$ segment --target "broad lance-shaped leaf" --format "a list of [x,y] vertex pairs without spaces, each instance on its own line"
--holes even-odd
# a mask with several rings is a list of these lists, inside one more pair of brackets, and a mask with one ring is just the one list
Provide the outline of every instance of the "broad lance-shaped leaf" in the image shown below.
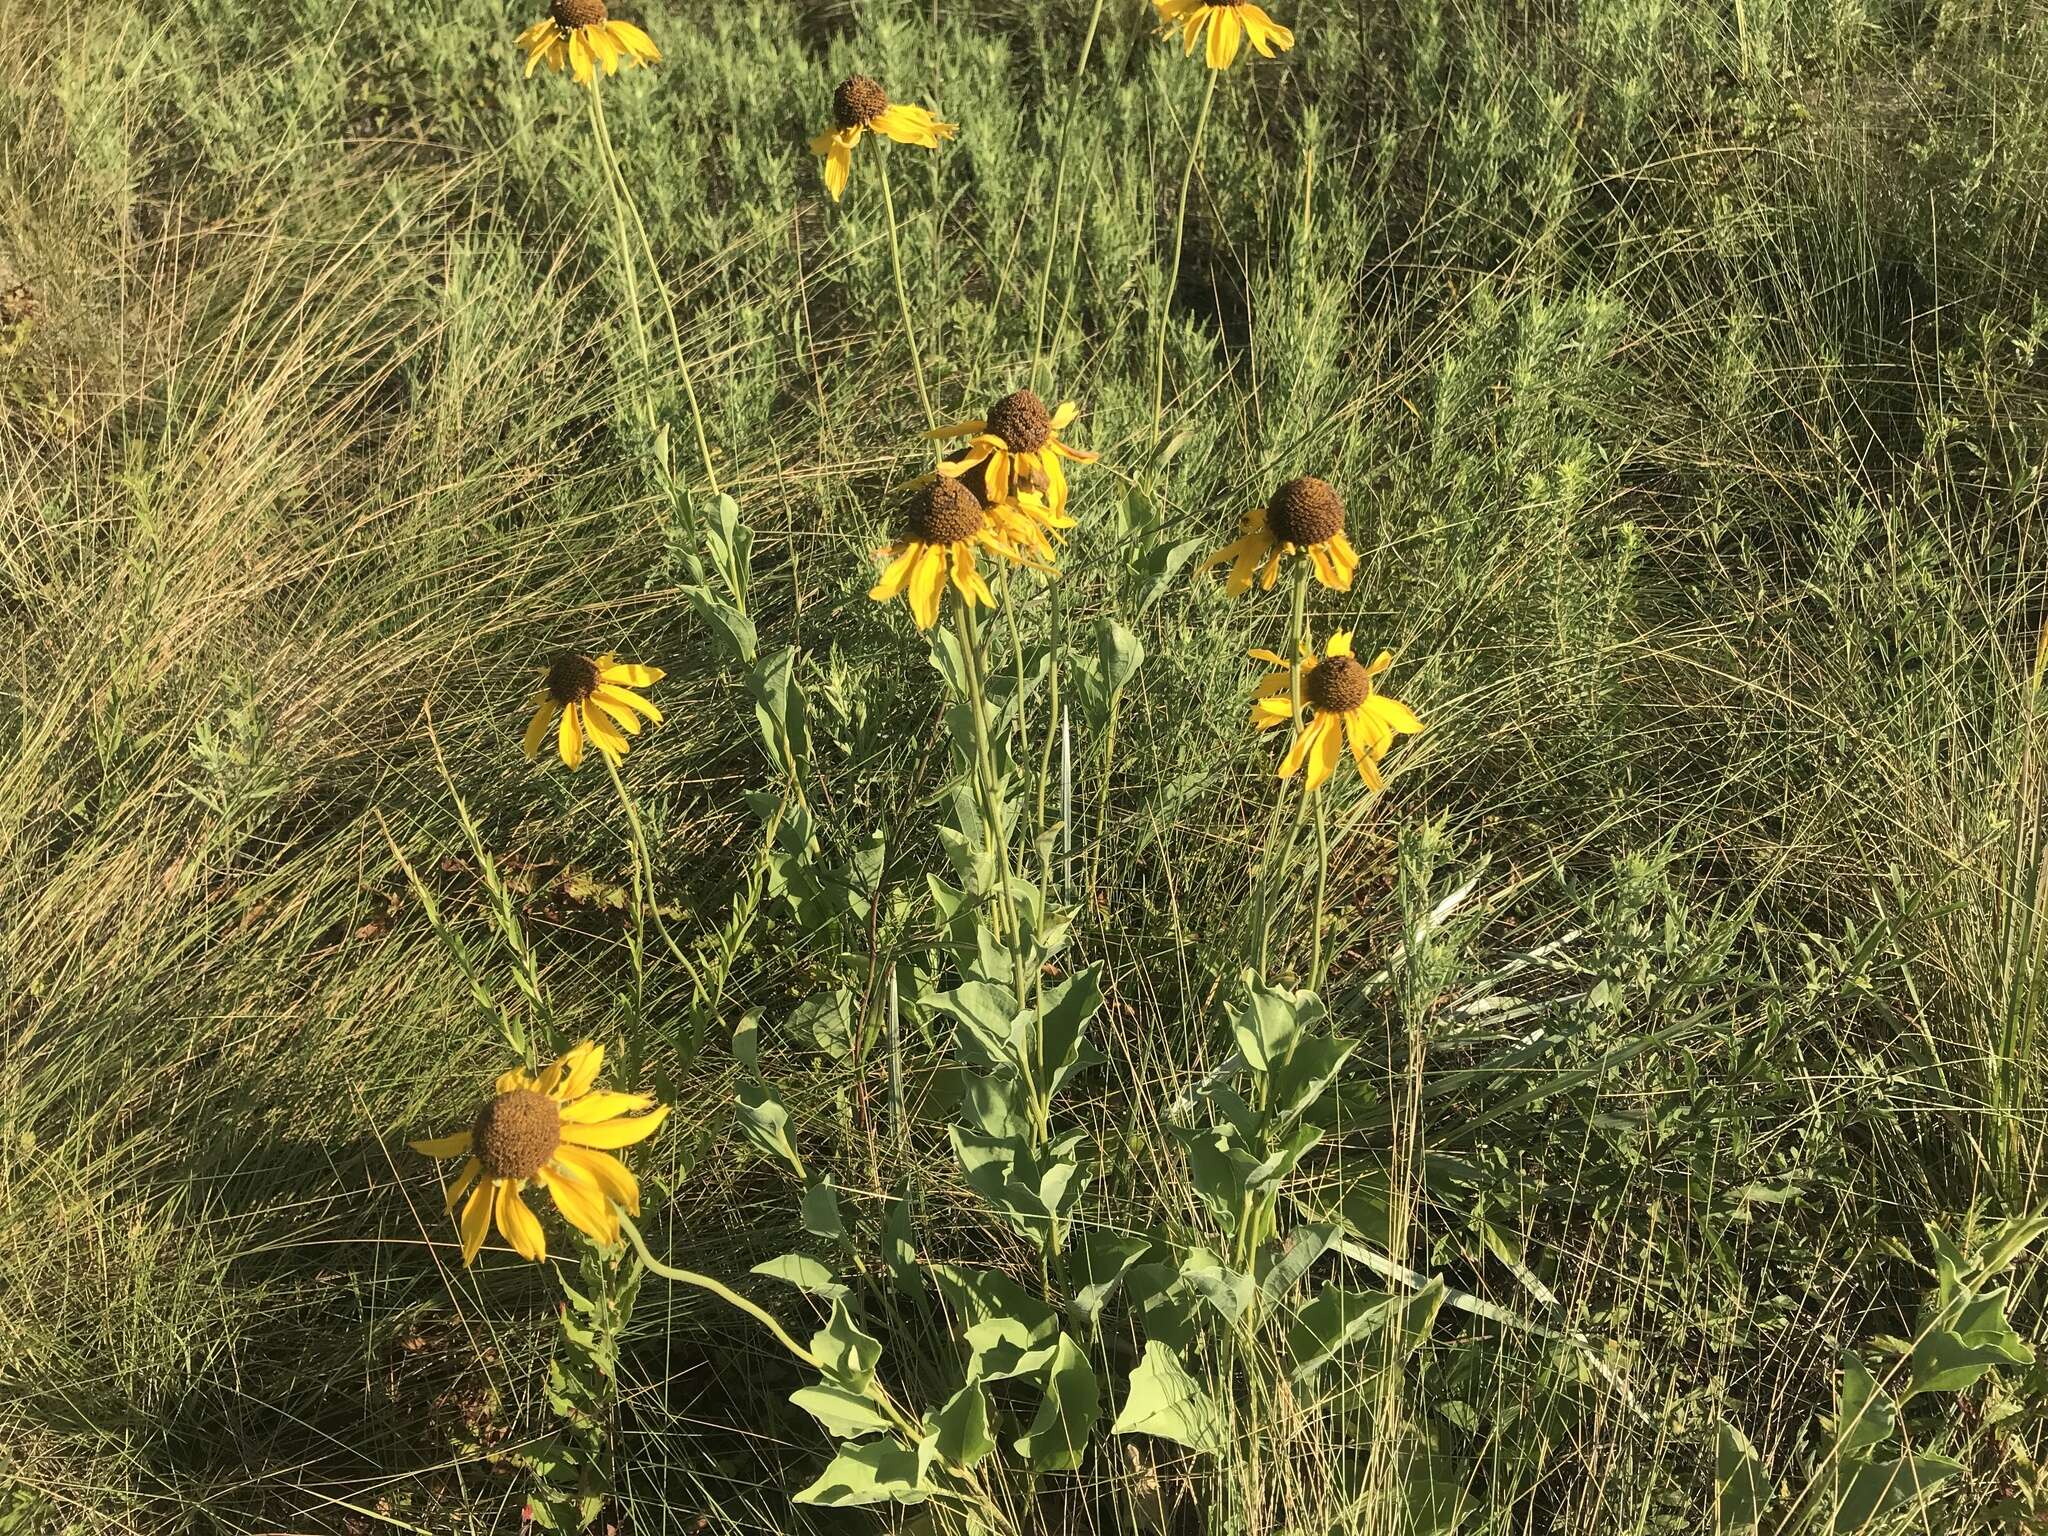
[[793,1496],[796,1502],[828,1506],[847,1506],[871,1504],[892,1500],[905,1506],[923,1503],[927,1494],[919,1487],[919,1459],[917,1451],[884,1437],[872,1440],[844,1446],[815,1482]]
[[940,1264],[931,1266],[931,1272],[948,1307],[965,1323],[959,1334],[970,1350],[969,1380],[980,1381],[1036,1376],[1053,1361],[1060,1333],[1055,1309],[1000,1274]]
[[805,1166],[789,1134],[787,1111],[773,1088],[760,1078],[747,1077],[741,1080],[736,1091],[740,1124],[750,1140],[763,1151],[779,1161],[801,1180],[806,1174]]
[[1141,1361],[1131,1374],[1124,1405],[1112,1427],[1112,1434],[1144,1433],[1161,1437],[1201,1453],[1220,1454],[1227,1440],[1222,1412],[1207,1390],[1191,1376],[1176,1353],[1158,1340],[1147,1340]]
[[1904,1507],[1963,1470],[1959,1463],[1944,1456],[1922,1453],[1882,1462],[1848,1462],[1841,1467],[1842,1478],[1837,1488],[1835,1510],[1831,1530],[1841,1536],[1861,1530],[1873,1521]]
[[1255,1288],[1250,1277],[1226,1265],[1218,1255],[1203,1247],[1195,1247],[1189,1251],[1181,1266],[1181,1281],[1207,1302],[1228,1322],[1234,1324],[1249,1307]]
[[829,1435],[840,1440],[889,1429],[891,1423],[871,1398],[828,1382],[802,1388],[791,1395],[790,1401],[816,1418]]
[[923,1427],[925,1431],[919,1447],[920,1481],[928,1481],[933,1462],[969,1469],[995,1449],[987,1394],[978,1381],[969,1381],[940,1408],[926,1416]]
[[1076,1286],[1068,1308],[1075,1320],[1086,1325],[1096,1319],[1130,1267],[1150,1250],[1152,1241],[1139,1235],[1080,1229],[1071,1234],[1069,1266]]
[[1293,1380],[1307,1380],[1347,1347],[1379,1331],[1391,1321],[1400,1306],[1393,1293],[1355,1291],[1332,1285],[1324,1288],[1311,1303],[1303,1307],[1287,1333]]
[[803,1192],[800,1201],[801,1218],[806,1231],[815,1236],[835,1241],[850,1247],[840,1211],[836,1186],[829,1174],[820,1177]]
[[830,1382],[856,1394],[864,1394],[872,1382],[882,1349],[880,1341],[862,1330],[854,1320],[842,1297],[834,1301],[831,1316],[826,1326],[813,1335],[810,1348],[822,1371]]
[[1036,1021],[1040,1045],[1032,1076],[1044,1084],[1043,1092],[1047,1099],[1064,1087],[1077,1071],[1102,1059],[1084,1041],[1085,1028],[1102,1003],[1097,969],[1092,967],[1045,991],[1042,1010]]
[[955,1038],[956,1048],[964,1061],[976,1070],[1014,1072],[1016,1068],[1016,1048],[1020,1015],[1010,988],[981,980],[968,980],[949,992],[937,994],[929,1001],[953,1016],[959,1025]]
[[1745,1536],[1755,1530],[1762,1515],[1769,1490],[1768,1473],[1760,1457],[1738,1428],[1724,1420],[1718,1425],[1715,1484],[1716,1504],[1716,1529],[1719,1536]]
[[1994,1367],[2032,1364],[2033,1349],[2013,1330],[2005,1316],[2007,1287],[1979,1294],[1960,1296],[1945,1311],[1948,1326],[1938,1326],[1926,1331],[1913,1347],[1907,1396],[1927,1391],[1960,1391],[1974,1384]]
[[807,1293],[834,1300],[847,1295],[847,1287],[837,1282],[829,1268],[817,1260],[803,1255],[784,1254],[752,1267],[751,1273],[781,1281]]
[[1312,992],[1294,992],[1264,985],[1248,970],[1243,977],[1247,987],[1247,1002],[1233,1017],[1232,1025],[1239,1052],[1252,1071],[1268,1073],[1292,1056],[1305,1030],[1323,1015],[1322,1005]]
[[1062,1333],[1045,1379],[1045,1391],[1039,1410],[1027,1431],[1013,1442],[1015,1451],[1040,1470],[1073,1471],[1081,1465],[1089,1435],[1100,1415],[1098,1378],[1084,1351],[1067,1335]]
[[1838,1410],[1834,1430],[1836,1448],[1839,1453],[1853,1455],[1891,1439],[1896,1426],[1896,1410],[1869,1372],[1854,1355],[1844,1354],[1841,1361],[1841,1379]]

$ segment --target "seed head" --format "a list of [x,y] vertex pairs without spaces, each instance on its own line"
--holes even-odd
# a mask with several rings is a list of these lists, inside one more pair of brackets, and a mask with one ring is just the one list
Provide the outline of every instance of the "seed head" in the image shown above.
[[910,538],[929,544],[948,544],[971,538],[983,529],[986,519],[981,501],[956,478],[940,474],[914,494],[905,515]]
[[591,658],[577,653],[563,653],[554,658],[548,669],[545,686],[550,697],[557,705],[566,705],[583,701],[593,693],[600,680],[598,667]]
[[1322,543],[1344,530],[1345,510],[1341,497],[1327,482],[1310,475],[1285,481],[1274,493],[1267,507],[1267,527],[1278,541],[1300,548]]
[[550,13],[557,26],[565,32],[580,28],[603,25],[609,18],[604,0],[551,0]]
[[1003,397],[990,408],[986,420],[986,431],[1002,440],[1012,452],[1022,453],[1035,452],[1043,446],[1051,435],[1050,416],[1042,399],[1029,389],[1021,389]]
[[867,126],[890,105],[884,89],[872,77],[856,74],[841,82],[834,90],[833,107],[835,125],[842,130]]
[[1357,708],[1371,693],[1371,679],[1366,668],[1350,655],[1327,656],[1307,672],[1303,681],[1304,698],[1320,712],[1342,713]]
[[524,1088],[494,1096],[480,1111],[473,1130],[473,1150],[488,1178],[523,1179],[532,1177],[560,1143],[560,1111],[552,1098],[534,1089]]

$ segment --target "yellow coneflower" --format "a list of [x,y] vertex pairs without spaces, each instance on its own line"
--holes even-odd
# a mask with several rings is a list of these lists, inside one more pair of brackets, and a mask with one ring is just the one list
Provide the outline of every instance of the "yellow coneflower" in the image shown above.
[[1270,60],[1277,50],[1290,49],[1295,39],[1290,29],[1275,22],[1259,5],[1243,0],[1238,3],[1212,3],[1208,0],[1153,0],[1163,23],[1162,38],[1181,31],[1184,39],[1184,54],[1191,54],[1206,29],[1206,62],[1211,69],[1229,68],[1239,51],[1240,33],[1249,38],[1255,50]]
[[663,717],[659,708],[632,690],[647,687],[666,675],[661,668],[620,662],[610,653],[595,658],[575,652],[557,655],[546,669],[543,686],[529,701],[530,715],[522,746],[529,761],[539,754],[557,710],[561,713],[556,739],[561,760],[572,769],[580,767],[586,738],[614,760],[628,752],[627,736],[639,733],[642,717],[658,724]]
[[1203,562],[1204,570],[1229,562],[1232,567],[1226,590],[1233,599],[1247,591],[1256,578],[1265,591],[1274,588],[1282,556],[1307,551],[1318,579],[1325,587],[1349,591],[1359,560],[1345,533],[1345,504],[1330,484],[1311,475],[1288,480],[1277,489],[1267,505],[1244,516],[1238,539]]
[[[1377,765],[1392,745],[1395,734],[1417,734],[1424,724],[1405,704],[1375,691],[1374,681],[1391,666],[1391,653],[1383,650],[1370,665],[1361,665],[1352,654],[1353,631],[1341,630],[1334,633],[1321,661],[1306,644],[1302,649],[1302,694],[1309,718],[1291,746],[1277,773],[1284,780],[1307,764],[1306,788],[1312,792],[1331,776],[1347,741],[1362,778],[1375,790],[1385,787]],[[1260,680],[1252,713],[1252,722],[1264,731],[1293,720],[1293,669],[1276,653],[1255,648],[1250,655],[1282,669]]]
[[1027,387],[996,400],[985,418],[964,420],[929,432],[931,439],[971,438],[966,452],[942,465],[945,472],[962,476],[978,470],[984,478],[989,499],[997,503],[1013,499],[1052,529],[1075,526],[1064,516],[1069,490],[1062,460],[1091,464],[1099,456],[1064,442],[1059,435],[1079,417],[1078,405],[1070,400],[1049,412],[1042,399]]
[[824,181],[834,201],[840,200],[848,180],[852,152],[864,131],[883,134],[897,142],[933,149],[957,133],[957,125],[941,121],[926,108],[891,102],[878,82],[864,75],[853,75],[836,86],[833,98],[834,126],[809,140],[812,152],[825,158]]
[[528,51],[527,77],[545,60],[556,73],[568,66],[578,84],[590,84],[596,67],[602,67],[607,75],[616,74],[622,63],[628,67],[639,67],[660,61],[661,53],[646,32],[632,23],[610,19],[603,0],[551,0],[549,16],[531,25],[518,35],[517,44]]
[[521,1256],[538,1262],[546,1257],[546,1237],[539,1220],[520,1193],[531,1183],[547,1189],[564,1218],[601,1244],[617,1242],[620,1230],[616,1207],[639,1214],[638,1181],[610,1151],[642,1141],[657,1131],[669,1112],[646,1094],[590,1091],[605,1055],[601,1046],[585,1040],[536,1076],[516,1068],[501,1075],[470,1130],[439,1138],[410,1142],[412,1149],[430,1157],[467,1157],[447,1195],[446,1208],[451,1215],[462,1205],[458,1225],[465,1266],[474,1260],[495,1218],[499,1231]]
[[888,602],[903,593],[920,631],[936,623],[943,594],[949,582],[966,603],[992,608],[996,602],[976,564],[978,549],[1016,562],[1022,559],[1016,544],[1013,512],[987,506],[954,476],[939,472],[913,490],[904,515],[904,536],[878,554],[890,562],[869,594],[877,602]]

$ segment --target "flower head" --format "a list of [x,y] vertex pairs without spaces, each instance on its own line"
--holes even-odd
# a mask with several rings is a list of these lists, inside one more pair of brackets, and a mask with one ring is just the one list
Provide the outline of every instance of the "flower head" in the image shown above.
[[1013,501],[1046,528],[1058,530],[1075,526],[1065,513],[1069,490],[1062,460],[1091,464],[1098,456],[1063,441],[1061,434],[1077,420],[1079,408],[1071,399],[1050,412],[1038,394],[1027,388],[1015,391],[995,401],[984,418],[963,420],[928,433],[934,439],[969,438],[964,452],[940,465],[943,472],[964,477],[977,474],[989,500],[995,503]]
[[833,125],[808,141],[812,152],[824,158],[824,181],[834,201],[840,201],[849,177],[852,152],[864,132],[880,133],[900,143],[933,149],[957,133],[957,125],[944,122],[923,107],[892,103],[881,85],[870,77],[856,74],[839,83],[833,94]]
[[620,66],[639,67],[659,61],[661,54],[646,32],[632,23],[610,19],[603,0],[551,0],[549,16],[527,27],[516,40],[528,52],[527,77],[545,60],[556,73],[568,66],[578,84],[591,84],[598,66],[608,75],[616,74]]
[[1274,58],[1276,50],[1290,49],[1295,41],[1291,30],[1275,22],[1259,5],[1243,0],[1232,3],[1212,3],[1208,0],[1153,0],[1163,25],[1160,35],[1165,38],[1181,32],[1184,42],[1184,54],[1191,54],[1206,30],[1206,61],[1211,69],[1229,68],[1238,55],[1241,33],[1263,57]]
[[546,1257],[546,1239],[540,1221],[521,1195],[530,1184],[546,1188],[563,1217],[602,1245],[619,1240],[618,1207],[639,1214],[638,1181],[610,1151],[642,1141],[657,1131],[669,1112],[646,1094],[591,1091],[605,1054],[602,1047],[585,1040],[537,1075],[516,1068],[501,1075],[469,1130],[439,1138],[410,1142],[411,1149],[429,1156],[467,1158],[447,1193],[446,1208],[451,1215],[461,1206],[458,1224],[465,1266],[474,1260],[495,1218],[499,1231],[522,1257],[538,1261]]
[[[1302,699],[1309,716],[1293,742],[1277,773],[1287,779],[1306,764],[1306,788],[1313,792],[1334,772],[1347,741],[1362,778],[1373,790],[1385,787],[1378,766],[1398,734],[1418,734],[1425,726],[1407,705],[1376,691],[1375,680],[1391,666],[1391,652],[1381,651],[1369,666],[1360,664],[1352,653],[1353,631],[1334,632],[1326,653],[1321,659],[1304,643],[1300,662]],[[1250,717],[1259,729],[1266,730],[1292,721],[1295,670],[1274,652],[1254,648],[1250,655],[1281,668],[1260,681]]]
[[996,602],[976,564],[978,550],[1014,561],[1022,561],[1015,512],[1002,504],[988,505],[957,477],[941,471],[916,484],[903,514],[903,536],[878,554],[889,561],[869,596],[884,603],[903,593],[919,630],[928,629],[936,622],[942,597],[949,582],[966,603],[992,608]]
[[1264,591],[1274,588],[1282,556],[1307,551],[1318,579],[1325,587],[1349,591],[1359,560],[1345,533],[1345,506],[1340,496],[1327,482],[1312,476],[1301,476],[1281,484],[1265,508],[1256,509],[1244,517],[1238,539],[1204,561],[1203,570],[1227,563],[1232,566],[1226,589],[1231,597],[1241,596],[1256,578]]
[[628,752],[627,736],[639,734],[644,719],[657,723],[663,718],[660,709],[633,690],[649,686],[666,675],[661,668],[620,662],[610,653],[595,657],[571,652],[557,655],[545,670],[542,685],[529,701],[530,717],[522,743],[529,761],[539,754],[558,711],[560,718],[556,732],[559,757],[572,769],[580,766],[586,737],[614,761]]

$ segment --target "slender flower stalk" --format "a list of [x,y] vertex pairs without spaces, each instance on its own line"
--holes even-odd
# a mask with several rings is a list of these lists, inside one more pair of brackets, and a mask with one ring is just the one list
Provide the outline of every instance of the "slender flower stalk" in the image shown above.
[[1067,97],[1056,161],[1053,197],[1051,206],[1048,243],[1040,273],[1035,304],[1034,339],[1031,381],[1034,388],[1040,384],[1045,362],[1044,338],[1047,301],[1057,246],[1055,242],[1060,225],[1072,133],[1082,95],[1080,82],[1090,60],[1104,6],[1104,0],[1095,1]]
[[[1272,893],[1281,867],[1285,864],[1290,848],[1276,855],[1275,848],[1288,795],[1288,783],[1284,779],[1278,784],[1264,844],[1265,860],[1259,876],[1259,891],[1256,909],[1255,968],[1262,981],[1267,980],[1270,951]],[[1293,588],[1290,620],[1285,655],[1296,656],[1305,642],[1305,610],[1310,567],[1304,562],[1297,566]],[[1290,694],[1294,735],[1299,738],[1303,708],[1302,684],[1297,667]]]
[[1157,452],[1162,428],[1166,340],[1174,293],[1177,289],[1184,245],[1185,220],[1190,186],[1198,164],[1202,139],[1210,114],[1220,71],[1212,69],[1209,73],[1178,196],[1173,251],[1160,315],[1156,328],[1153,403],[1153,450]]
[[937,428],[937,419],[925,380],[920,342],[904,279],[898,227],[888,171],[887,156],[880,158],[879,175],[888,233],[892,275],[912,364],[914,381],[929,428]]

